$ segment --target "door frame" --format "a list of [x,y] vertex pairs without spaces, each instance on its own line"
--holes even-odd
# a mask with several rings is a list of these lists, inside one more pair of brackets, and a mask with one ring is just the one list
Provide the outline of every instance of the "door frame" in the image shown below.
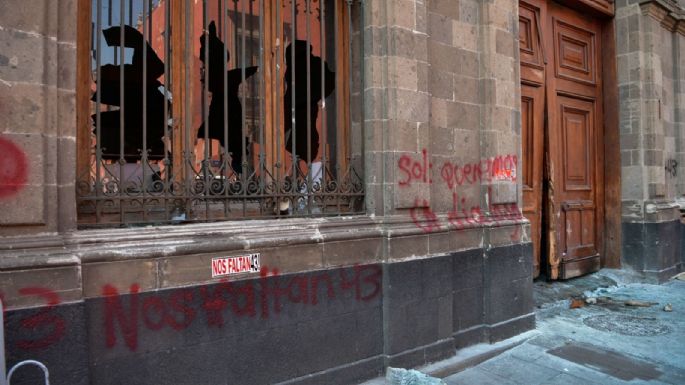
[[604,148],[604,249],[601,258],[601,267],[620,268],[622,235],[621,230],[621,166],[618,93],[617,66],[615,27],[612,3],[612,14],[610,18],[599,19],[602,24],[601,42],[602,46],[601,59],[601,68],[603,80],[602,94],[603,98]]

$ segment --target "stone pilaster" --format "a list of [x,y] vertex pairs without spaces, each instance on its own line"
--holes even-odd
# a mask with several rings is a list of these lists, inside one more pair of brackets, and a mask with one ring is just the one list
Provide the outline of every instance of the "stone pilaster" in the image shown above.
[[679,26],[682,22],[683,12],[675,2],[663,1],[617,1],[616,18],[622,173],[622,215],[624,236],[623,263],[660,281],[679,269],[681,236],[679,207],[677,203],[684,192],[682,169],[684,163],[682,126],[683,120],[680,94],[682,74],[680,59],[682,47],[679,43],[683,36],[679,31]]
[[0,236],[63,232],[75,228],[75,205],[74,186],[75,152],[76,19],[76,0],[48,2],[36,0],[27,1],[7,0],[0,3],[0,40],[3,44],[0,60],[0,146],[0,160],[3,176],[0,182]]

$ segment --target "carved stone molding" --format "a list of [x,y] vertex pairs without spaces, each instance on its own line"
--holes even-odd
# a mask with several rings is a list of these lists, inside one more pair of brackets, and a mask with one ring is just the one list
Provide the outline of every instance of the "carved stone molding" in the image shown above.
[[663,28],[671,32],[677,32],[685,35],[685,10],[680,7],[675,1],[669,0],[650,0],[640,3],[642,14],[651,17],[655,20],[658,21]]

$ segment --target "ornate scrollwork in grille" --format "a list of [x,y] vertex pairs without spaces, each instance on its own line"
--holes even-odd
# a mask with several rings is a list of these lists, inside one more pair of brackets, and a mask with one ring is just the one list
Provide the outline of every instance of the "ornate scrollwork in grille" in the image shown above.
[[[363,47],[359,2],[342,0],[284,0],[276,3],[265,0],[142,0],[112,0],[108,7],[103,0],[93,0],[91,106],[92,124],[90,137],[81,142],[92,144],[89,159],[79,159],[81,174],[76,185],[79,221],[82,227],[302,216],[357,214],[364,212],[364,182],[358,171],[363,169],[362,151],[352,146],[363,141],[363,122],[361,116],[349,116],[353,103],[362,103],[361,81],[352,81],[351,67],[361,62],[351,46]],[[177,31],[183,38],[172,38],[169,25],[181,21]],[[182,18],[192,14],[195,21]]]

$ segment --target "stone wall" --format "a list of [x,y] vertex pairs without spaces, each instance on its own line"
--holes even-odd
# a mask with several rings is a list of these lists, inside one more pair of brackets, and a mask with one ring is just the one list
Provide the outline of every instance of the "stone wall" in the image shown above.
[[11,0],[0,3],[0,111],[0,170],[3,174],[4,183],[0,187],[0,236],[22,235],[29,233],[55,233],[72,229],[75,225],[75,196],[74,187],[75,143],[76,31],[76,0],[48,2],[38,0],[22,1]]
[[[413,367],[453,355],[456,348],[479,342],[497,341],[533,327],[530,247],[510,246],[488,250],[476,249],[435,257],[275,275],[272,269],[262,276],[227,282],[143,292],[145,282],[119,289],[120,281],[98,287],[98,292],[108,297],[97,296],[73,303],[9,311],[6,320],[9,366],[23,359],[37,359],[48,365],[52,384],[120,384],[125,380],[125,384],[268,384],[284,382],[291,384],[351,384],[382,374],[387,366]],[[21,369],[12,383],[27,384],[38,383],[37,373],[29,369]],[[35,291],[28,295],[47,300],[59,293]],[[511,279],[521,281],[521,285],[511,285]]]
[[[347,383],[377,375],[388,365],[415,366],[449,356],[458,348],[485,341],[498,341],[533,327],[531,277],[532,259],[527,222],[520,214],[520,98],[518,52],[518,3],[513,0],[370,0],[364,2],[364,112],[351,117],[356,127],[364,120],[364,145],[367,217],[265,220],[122,229],[74,231],[74,137],[75,37],[37,33],[22,35],[18,31],[44,28],[23,20],[41,20],[57,31],[75,29],[77,13],[73,2],[33,2],[11,0],[0,3],[0,33],[11,48],[5,68],[0,56],[0,87],[23,86],[31,79],[43,93],[55,83],[55,100],[32,95],[0,105],[10,107],[10,120],[31,117],[22,109],[27,99],[40,116],[30,143],[22,142],[26,125],[14,124],[5,130],[21,130],[10,139],[26,153],[31,146],[44,149],[27,158],[30,173],[23,190],[46,191],[45,196],[19,193],[0,203],[4,212],[0,235],[18,235],[0,239],[0,292],[9,307],[7,330],[11,363],[24,358],[42,359],[55,371],[51,383],[117,383],[124,375],[129,383],[150,383],[170,375],[179,383],[267,383],[284,380],[293,383]],[[261,253],[262,265],[278,270],[281,278],[271,278],[290,288],[281,315],[262,319],[261,306],[250,311],[249,302],[262,298],[263,288],[259,272],[221,282],[210,275],[211,258],[246,253]],[[34,39],[57,53],[41,63],[11,66],[41,50],[25,50],[24,38]],[[306,304],[301,291],[311,287],[314,277],[333,277],[331,293],[322,286],[316,307],[310,295]],[[380,276],[362,276],[363,289],[347,280],[367,267]],[[40,199],[40,210],[23,203],[25,199]],[[214,322],[220,317],[226,322],[221,329]],[[16,381],[30,382],[30,372]],[[116,324],[115,341],[108,337]],[[43,222],[33,220],[38,211]],[[355,34],[353,45],[363,37]]]
[[[442,168],[447,162],[461,166],[500,156],[520,156],[520,100],[517,35],[517,1],[409,1],[403,0],[390,2],[370,2],[372,8],[367,30],[369,50],[367,61],[369,132],[373,142],[368,160],[377,167],[370,172],[368,210],[377,214],[405,213],[415,207],[429,207],[435,213],[446,213],[454,208],[452,191],[468,198],[470,206],[488,206],[484,203],[517,203],[518,185],[515,178],[457,183],[451,188],[442,175]],[[407,179],[406,168],[400,167],[404,158],[423,162],[424,150],[431,169],[429,179],[422,176]]]
[[682,200],[685,177],[682,168],[685,163],[683,124],[684,125],[682,90],[684,68],[682,62],[683,51],[684,11],[673,1],[624,1],[617,1],[616,21],[621,142],[622,180],[622,211],[624,236],[623,263],[657,280],[664,280],[681,268],[680,241],[680,215],[678,203]]

